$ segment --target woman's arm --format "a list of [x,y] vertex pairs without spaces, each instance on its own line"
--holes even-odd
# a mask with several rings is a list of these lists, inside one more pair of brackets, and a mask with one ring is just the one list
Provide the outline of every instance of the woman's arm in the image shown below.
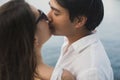
[[[50,80],[51,76],[53,72],[54,68],[43,63],[41,63],[37,69],[37,73],[38,73],[41,79],[42,80]],[[75,80],[75,78],[69,71],[65,70],[64,69],[61,77],[61,80]],[[36,78],[35,80],[37,80]]]
[[[45,64],[43,61],[40,51],[40,49],[39,48],[35,48],[35,50],[37,57],[37,63],[36,72],[37,72],[39,77],[37,78],[36,76],[35,79],[36,80],[50,80],[51,76],[53,73],[54,68]],[[75,80],[74,76],[68,71],[67,70],[63,70],[63,72],[61,76],[61,80]],[[60,77],[59,75],[58,77]],[[42,79],[40,79],[40,78],[41,78]]]

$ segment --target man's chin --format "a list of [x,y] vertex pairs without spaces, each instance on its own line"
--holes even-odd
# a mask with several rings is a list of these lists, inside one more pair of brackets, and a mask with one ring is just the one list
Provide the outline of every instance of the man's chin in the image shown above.
[[53,32],[52,31],[52,35],[57,36],[64,36],[64,35]]

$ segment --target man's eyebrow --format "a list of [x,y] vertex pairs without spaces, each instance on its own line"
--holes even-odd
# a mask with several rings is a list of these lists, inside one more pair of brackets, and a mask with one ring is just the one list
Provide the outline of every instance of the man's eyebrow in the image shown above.
[[52,9],[58,12],[59,12],[61,11],[51,5],[49,1],[49,4],[51,8]]

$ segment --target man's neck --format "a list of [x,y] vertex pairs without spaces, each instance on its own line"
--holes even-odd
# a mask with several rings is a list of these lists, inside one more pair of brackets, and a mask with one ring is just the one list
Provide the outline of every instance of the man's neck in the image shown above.
[[86,36],[91,34],[91,32],[81,32],[81,33],[73,35],[74,36],[66,36],[68,40],[68,46],[69,46],[76,41]]

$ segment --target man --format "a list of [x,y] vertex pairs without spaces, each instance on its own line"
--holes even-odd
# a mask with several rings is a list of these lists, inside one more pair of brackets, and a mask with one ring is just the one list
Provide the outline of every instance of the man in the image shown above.
[[97,36],[95,31],[96,27],[100,24],[103,18],[104,12],[102,0],[50,0],[49,5],[50,3],[51,10],[48,15],[48,16],[50,20],[50,29],[51,29],[53,34],[56,35],[66,36],[65,41],[61,50],[61,54],[59,59],[52,74],[51,80],[56,80],[61,78],[61,74],[60,72],[64,69],[65,69],[71,72],[76,78],[76,80],[113,80],[113,73],[110,62],[106,53],[101,42]]

